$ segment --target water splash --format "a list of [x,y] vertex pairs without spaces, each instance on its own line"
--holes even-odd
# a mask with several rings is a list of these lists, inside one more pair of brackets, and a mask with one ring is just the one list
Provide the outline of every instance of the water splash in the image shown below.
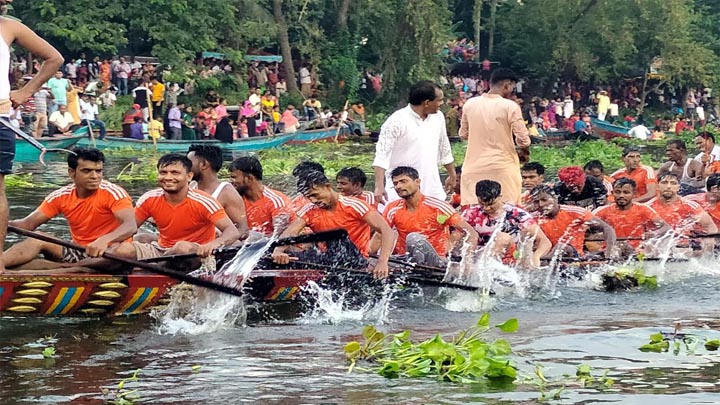
[[392,308],[392,303],[395,297],[396,285],[385,283],[378,299],[374,300],[368,300],[360,305],[353,305],[350,294],[358,292],[348,289],[341,291],[335,291],[311,281],[302,289],[311,306],[297,322],[304,324],[337,324],[345,322],[369,322],[380,325],[390,322],[389,314]]

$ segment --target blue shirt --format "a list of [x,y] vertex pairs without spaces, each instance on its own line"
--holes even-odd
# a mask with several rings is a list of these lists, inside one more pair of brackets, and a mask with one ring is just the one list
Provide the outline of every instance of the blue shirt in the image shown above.
[[63,78],[58,79],[54,77],[47,82],[47,85],[53,95],[55,103],[59,105],[67,105],[67,90],[69,83],[67,79]]
[[587,129],[587,125],[584,121],[580,120],[579,120],[575,122],[574,127],[574,131],[577,132],[584,131]]
[[143,128],[143,124],[141,123],[134,123],[130,125],[131,138],[143,140],[144,139]]

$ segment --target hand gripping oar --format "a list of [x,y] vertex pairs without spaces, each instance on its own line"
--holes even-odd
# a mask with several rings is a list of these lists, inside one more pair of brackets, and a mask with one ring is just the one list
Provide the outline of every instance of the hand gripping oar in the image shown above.
[[0,118],[0,124],[6,128],[11,130],[14,134],[20,137],[25,140],[41,152],[39,156],[39,162],[44,166],[46,166],[44,159],[46,152],[63,152],[75,155],[75,152],[66,149],[58,148],[47,148],[41,143],[36,139],[30,135],[22,131],[18,128],[14,126],[5,118]]
[[[172,270],[161,267],[157,265],[137,260],[125,258],[108,253],[104,253],[101,257],[143,269],[158,274],[173,278],[186,283],[240,297],[244,296],[242,291],[231,287],[215,283],[209,280],[190,276],[182,272]],[[8,230],[17,234],[33,238],[66,247],[70,249],[81,251],[85,251],[85,247],[46,235],[12,226],[8,226]]]

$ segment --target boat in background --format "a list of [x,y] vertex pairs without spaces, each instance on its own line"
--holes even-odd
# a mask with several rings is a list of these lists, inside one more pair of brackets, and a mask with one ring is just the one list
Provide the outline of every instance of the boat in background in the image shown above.
[[627,138],[629,137],[628,133],[630,129],[626,127],[622,126],[615,125],[602,120],[596,118],[592,118],[591,122],[593,134],[603,139],[608,140],[619,137]]
[[[67,136],[45,137],[37,139],[47,149],[69,149],[86,137],[82,134],[74,134],[71,136]],[[19,163],[25,163],[38,161],[40,154],[39,150],[24,139],[16,138],[16,149],[14,158],[14,162]]]
[[332,140],[336,138],[336,136],[344,139],[349,131],[340,129],[339,133],[337,126],[328,128],[313,130],[303,130],[296,132],[291,140],[286,143],[294,145]]

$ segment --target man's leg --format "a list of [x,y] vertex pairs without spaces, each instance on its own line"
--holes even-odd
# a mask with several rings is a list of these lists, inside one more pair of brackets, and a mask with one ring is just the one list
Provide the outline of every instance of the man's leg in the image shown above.
[[406,242],[406,249],[410,257],[414,263],[434,267],[443,267],[447,265],[447,259],[440,256],[429,242],[423,234],[414,232],[407,235]]
[[4,252],[2,258],[2,264],[6,267],[15,267],[29,262],[37,257],[41,253],[45,255],[47,260],[58,261],[62,259],[63,255],[61,246],[31,238],[29,238],[21,242],[17,243]]
[[97,126],[99,129],[99,134],[100,132],[99,139],[101,140],[105,138],[106,134],[106,126],[104,122],[100,120],[96,119],[97,120],[92,121],[92,125]]
[[[4,178],[6,174],[12,173],[12,168],[15,151],[15,135],[9,128],[3,127],[0,130],[0,246],[4,246],[9,217],[9,209],[6,195]],[[4,272],[4,268],[2,253],[0,253],[0,272]]]

